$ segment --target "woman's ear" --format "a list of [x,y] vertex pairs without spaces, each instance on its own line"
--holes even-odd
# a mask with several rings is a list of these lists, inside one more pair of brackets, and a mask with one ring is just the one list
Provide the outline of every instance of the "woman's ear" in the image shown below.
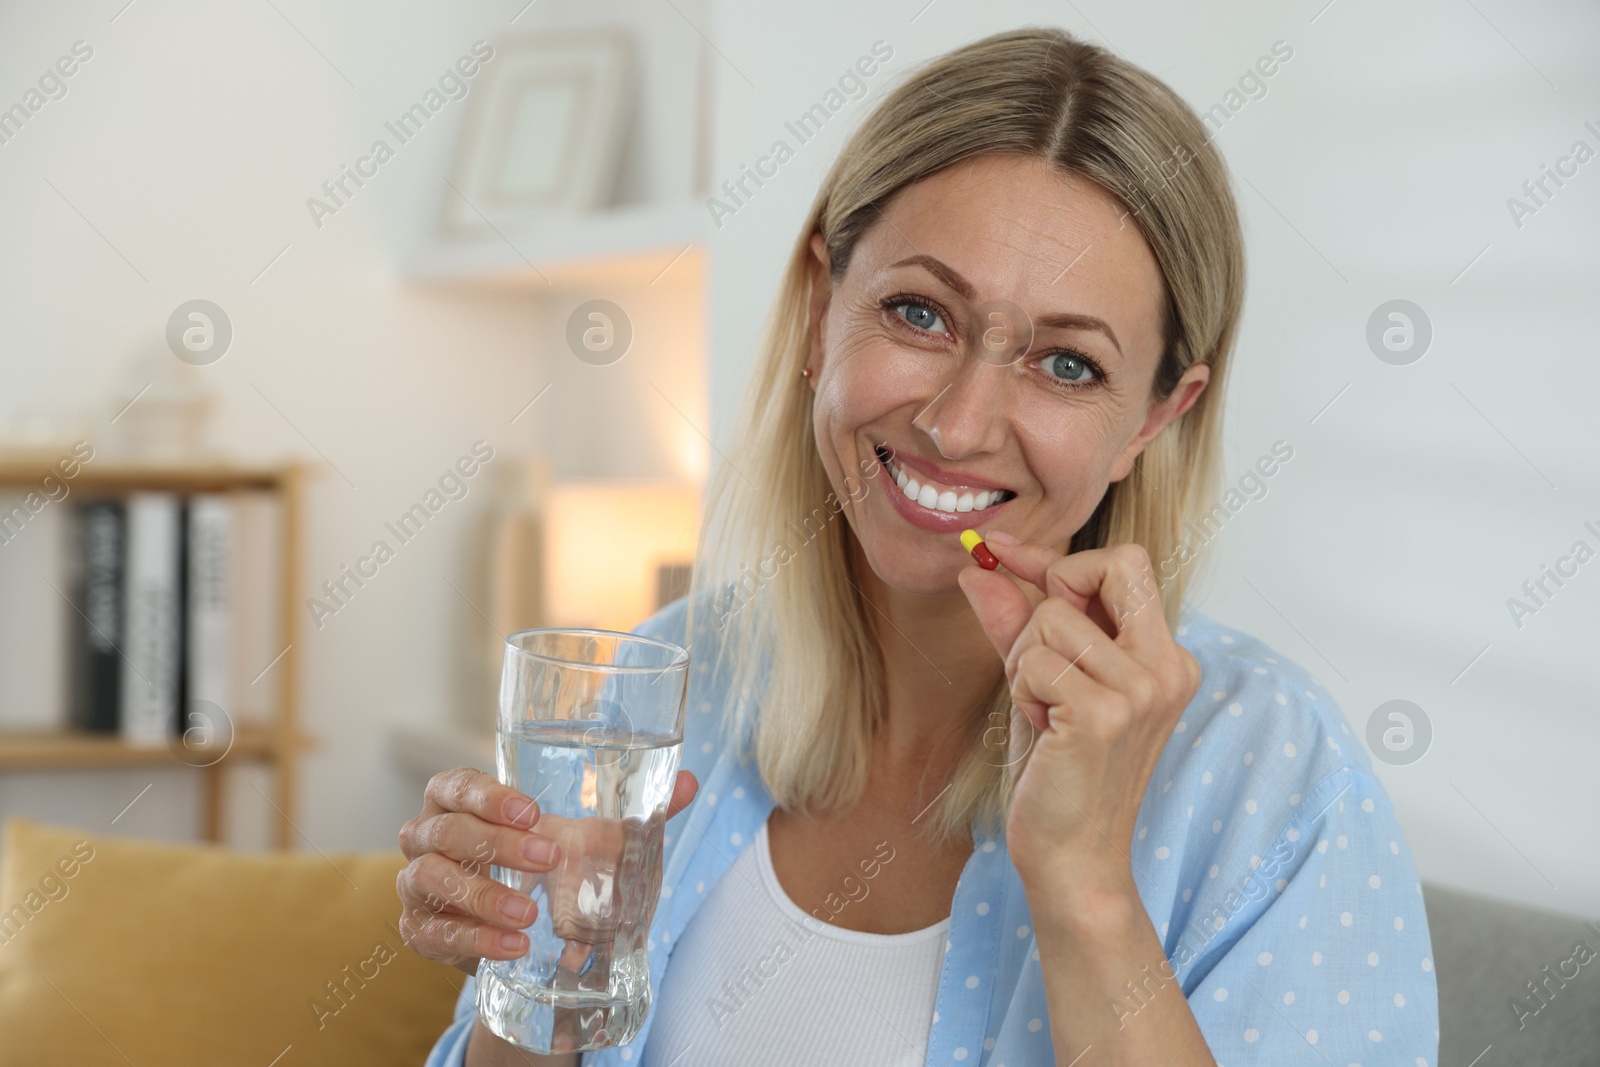
[[1199,398],[1209,383],[1210,365],[1198,361],[1187,369],[1166,399],[1152,406],[1141,429],[1123,450],[1113,470],[1110,482],[1120,481],[1131,473],[1135,459],[1165,427],[1187,412]]
[[809,247],[813,257],[808,261],[809,279],[808,319],[810,343],[806,366],[810,372],[809,379],[814,390],[821,371],[823,351],[822,340],[825,332],[832,285],[830,269],[831,259],[824,236],[819,232],[810,236]]

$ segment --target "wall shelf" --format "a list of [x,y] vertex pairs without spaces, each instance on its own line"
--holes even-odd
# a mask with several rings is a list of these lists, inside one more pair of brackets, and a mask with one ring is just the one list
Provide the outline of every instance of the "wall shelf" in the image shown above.
[[[225,463],[179,464],[123,464],[92,461],[81,466],[77,475],[66,480],[73,491],[167,491],[183,493],[281,489],[293,474],[293,468],[265,466],[244,466]],[[22,490],[34,486],[47,474],[63,480],[53,466],[57,453],[36,460],[11,456],[0,459],[0,487]]]
[[[115,734],[97,734],[74,731],[32,731],[0,734],[0,770],[48,770],[151,765],[183,765],[166,746],[131,745]],[[225,758],[243,760],[270,761],[280,757],[282,739],[272,730],[261,727],[239,727]],[[313,746],[311,738],[301,737],[290,741],[293,751],[302,751]]]
[[406,261],[405,278],[419,284],[521,290],[572,287],[602,283],[649,284],[658,277],[675,277],[679,271],[701,270],[699,247],[713,230],[703,203],[681,202],[673,204],[625,207],[586,215],[554,218],[537,224],[501,225],[498,230],[485,227],[481,237],[457,240],[439,240],[414,252]]

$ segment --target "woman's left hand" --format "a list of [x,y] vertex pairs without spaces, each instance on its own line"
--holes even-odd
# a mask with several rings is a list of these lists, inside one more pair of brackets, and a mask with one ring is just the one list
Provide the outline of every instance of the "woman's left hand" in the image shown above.
[[957,579],[1004,663],[1013,703],[1027,717],[1012,728],[1034,732],[1006,822],[1009,856],[1026,882],[1039,879],[1054,892],[1098,896],[1136,894],[1129,852],[1141,802],[1155,766],[1180,716],[1199,686],[1202,671],[1191,652],[1176,643],[1168,629],[1148,554],[1141,545],[1125,544],[1064,555],[1049,546],[1027,542],[1007,544],[991,535],[986,542],[1009,574],[970,566]]

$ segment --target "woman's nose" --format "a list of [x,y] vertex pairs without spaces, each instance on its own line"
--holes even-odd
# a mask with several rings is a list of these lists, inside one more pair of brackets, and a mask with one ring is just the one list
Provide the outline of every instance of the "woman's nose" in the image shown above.
[[1011,368],[968,354],[953,369],[932,394],[922,410],[912,419],[912,424],[926,433],[944,459],[957,459],[971,455],[998,451],[1003,444],[1008,419],[1005,405],[1008,382],[1012,376]]

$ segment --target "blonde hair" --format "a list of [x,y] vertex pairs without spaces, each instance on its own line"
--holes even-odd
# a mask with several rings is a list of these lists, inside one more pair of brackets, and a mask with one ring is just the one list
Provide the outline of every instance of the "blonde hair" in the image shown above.
[[[1123,204],[1147,240],[1165,280],[1164,350],[1153,384],[1154,399],[1167,398],[1187,367],[1209,363],[1211,380],[1194,405],[1149,443],[1126,478],[1111,484],[1093,515],[1069,542],[1072,551],[1126,542],[1142,544],[1153,561],[1182,560],[1172,575],[1157,567],[1168,626],[1176,627],[1194,555],[1180,539],[1185,524],[1203,514],[1219,489],[1222,388],[1241,306],[1244,275],[1242,237],[1225,167],[1194,111],[1162,82],[1121,58],[1056,29],[1037,28],[997,34],[939,57],[914,73],[881,102],[853,135],[823,182],[790,258],[728,452],[712,480],[689,600],[691,635],[697,602],[715,614],[717,657],[734,668],[725,728],[745,759],[753,752],[763,782],[780,807],[803,813],[855,804],[866,785],[873,733],[885,714],[885,676],[881,652],[854,567],[853,534],[819,455],[812,424],[812,392],[799,372],[808,355],[811,235],[823,234],[835,280],[843,276],[857,241],[897,192],[956,163],[992,153],[1036,157],[1094,182]],[[923,821],[923,831],[940,843],[979,827],[1001,829],[1017,772],[1020,723],[997,656],[995,687],[970,717],[968,742],[948,784]]]

